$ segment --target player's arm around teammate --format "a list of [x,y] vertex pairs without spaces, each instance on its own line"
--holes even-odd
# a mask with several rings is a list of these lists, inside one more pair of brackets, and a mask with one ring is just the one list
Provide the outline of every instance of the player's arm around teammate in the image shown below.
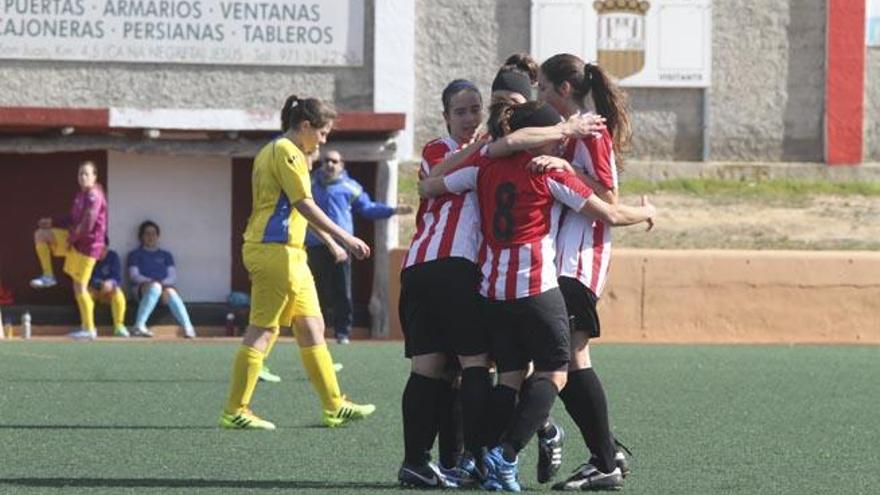
[[[416,230],[403,264],[399,310],[405,338],[405,354],[411,361],[411,372],[402,396],[404,444],[404,461],[398,473],[399,482],[405,486],[430,487],[463,484],[473,480],[474,458],[460,455],[461,446],[456,443],[457,429],[452,419],[456,394],[461,398],[464,449],[473,456],[478,456],[483,444],[484,417],[491,385],[488,369],[488,335],[479,324],[479,296],[475,290],[479,275],[476,264],[479,229],[475,194],[469,193],[421,201],[416,216]],[[448,83],[441,96],[443,115],[449,135],[430,141],[423,149],[419,178],[424,178],[449,155],[474,140],[483,117],[481,94],[472,82],[459,79]],[[456,391],[449,369],[458,367],[448,361],[455,354],[462,369],[460,390]],[[439,430],[440,467],[430,461],[430,449]]]
[[[589,349],[590,340],[600,337],[600,324],[596,306],[606,280],[611,257],[611,219],[602,216],[601,212],[594,212],[587,217],[567,216],[557,238],[559,283],[565,297],[572,328],[571,357],[568,386],[560,395],[572,418],[579,427],[592,456],[585,465],[556,487],[567,489],[577,489],[585,486],[618,487],[629,470],[625,457],[618,451],[611,431],[606,397],[602,384],[592,365]],[[586,113],[590,107],[606,119],[607,129],[593,136],[569,142],[563,157],[570,161],[579,177],[607,203],[616,203],[618,199],[618,168],[621,162],[620,153],[626,149],[631,133],[624,94],[598,65],[585,62],[574,55],[558,54],[548,59],[542,64],[539,76],[539,99],[550,103],[565,117]]]
[[263,147],[255,157],[252,178],[252,210],[244,236],[243,258],[252,282],[250,321],[234,360],[229,393],[220,421],[220,427],[235,429],[274,429],[275,425],[250,412],[249,406],[267,349],[282,327],[294,327],[303,364],[322,405],[322,422],[328,426],[338,426],[350,420],[364,417],[375,411],[375,406],[355,404],[345,399],[340,390],[329,351],[324,340],[324,326],[313,278],[308,266],[304,243],[306,230],[309,225],[333,236],[358,258],[368,257],[371,251],[365,243],[334,224],[313,201],[306,154],[312,154],[325,142],[336,116],[336,112],[318,99],[290,96],[281,111],[283,135]]

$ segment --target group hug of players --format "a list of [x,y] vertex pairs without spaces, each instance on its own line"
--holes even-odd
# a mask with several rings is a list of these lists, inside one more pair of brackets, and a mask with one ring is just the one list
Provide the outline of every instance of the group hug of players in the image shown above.
[[[519,491],[518,454],[537,431],[539,439],[538,482],[549,482],[560,468],[564,432],[548,416],[558,394],[582,435],[593,457],[553,488],[564,490],[621,488],[628,466],[609,428],[608,410],[602,385],[591,366],[588,343],[601,333],[595,305],[606,280],[610,254],[610,227],[645,222],[652,227],[655,210],[644,198],[639,208],[617,204],[617,152],[626,146],[630,133],[623,95],[601,68],[567,53],[548,58],[539,68],[529,56],[513,55],[493,80],[486,135],[482,133],[483,100],[476,85],[459,79],[446,86],[441,99],[449,135],[426,144],[420,171],[420,202],[416,231],[401,273],[400,316],[413,369],[403,394],[405,461],[398,474],[401,484],[420,487],[481,485],[490,490]],[[456,447],[454,402],[460,402],[463,450]],[[439,435],[440,464],[432,464],[429,455],[435,435]],[[489,373],[492,363],[497,373],[494,381]],[[530,100],[536,84],[538,101]]]
[[[488,122],[483,126],[485,104],[479,88],[467,80],[454,80],[443,90],[442,101],[448,135],[425,145],[420,171],[417,228],[402,267],[399,309],[411,371],[402,398],[405,457],[397,478],[404,487],[452,488],[478,485],[490,490],[520,491],[518,454],[537,432],[539,439],[538,482],[549,482],[560,468],[565,432],[548,417],[557,394],[582,434],[592,457],[555,488],[565,490],[614,489],[622,486],[628,465],[611,432],[604,390],[591,365],[588,342],[600,334],[596,305],[606,279],[610,256],[610,227],[646,222],[651,228],[656,210],[643,197],[641,207],[618,204],[617,155],[627,144],[630,132],[623,95],[600,67],[565,53],[547,59],[540,67],[526,54],[510,57],[493,80]],[[263,364],[282,327],[294,327],[305,369],[322,403],[324,424],[331,427],[369,416],[376,408],[370,404],[356,404],[342,394],[324,337],[324,324],[302,242],[308,227],[334,252],[346,250],[359,258],[370,256],[367,245],[329,220],[311,199],[308,156],[316,152],[332,128],[336,113],[319,99],[290,96],[282,109],[282,135],[262,148],[253,162],[253,210],[244,236],[243,259],[252,281],[250,324],[234,359],[229,395],[219,421],[222,427],[236,429],[275,429],[248,408]],[[439,444],[439,464],[430,460],[435,437]]]

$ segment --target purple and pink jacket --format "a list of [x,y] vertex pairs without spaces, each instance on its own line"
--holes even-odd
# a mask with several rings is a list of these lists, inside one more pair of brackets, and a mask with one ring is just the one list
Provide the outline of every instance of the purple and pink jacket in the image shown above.
[[106,197],[99,183],[88,190],[80,190],[75,197],[70,214],[53,220],[53,225],[59,228],[67,228],[69,232],[68,245],[85,255],[96,259],[100,257],[104,247],[107,228],[107,204]]

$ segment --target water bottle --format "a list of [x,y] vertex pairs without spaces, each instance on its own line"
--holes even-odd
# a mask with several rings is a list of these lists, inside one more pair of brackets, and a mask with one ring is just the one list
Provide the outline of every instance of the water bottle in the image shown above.
[[25,339],[31,339],[31,326],[32,320],[31,315],[29,311],[25,311],[21,318],[22,322],[22,337]]
[[226,328],[227,336],[234,337],[235,335],[235,316],[233,312],[228,312],[226,316]]

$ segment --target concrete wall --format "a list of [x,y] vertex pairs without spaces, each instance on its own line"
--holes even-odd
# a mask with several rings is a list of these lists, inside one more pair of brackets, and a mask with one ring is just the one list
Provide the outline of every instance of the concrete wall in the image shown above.
[[880,162],[880,47],[872,47],[867,50],[866,63],[866,73],[865,120],[864,151],[864,161]]
[[[841,343],[880,344],[880,314],[877,310],[880,291],[877,275],[880,271],[880,253],[862,252],[731,251],[725,250],[679,251],[616,249],[612,263],[609,282],[599,306],[603,334],[600,342],[677,343]],[[399,300],[398,274],[392,272],[390,294],[393,305]],[[396,307],[392,307],[392,338],[402,338]],[[397,268],[405,250],[393,251],[391,267]]]
[[348,68],[231,66],[221,65],[101,63],[3,60],[0,64],[0,106],[140,107],[179,108],[280,108],[287,96],[292,93],[334,100],[339,107],[348,110],[372,110],[373,46],[373,0],[365,0],[364,66]]
[[477,84],[486,99],[496,69],[511,52],[528,51],[530,36],[530,0],[417,0],[416,11],[416,107],[415,152],[419,155],[424,144],[446,132],[442,116],[441,92],[447,83],[456,78],[467,78]]
[[109,231],[112,246],[120,255],[124,264],[127,253],[138,246],[137,229],[142,220],[151,219],[157,223],[161,230],[160,246],[174,254],[181,294],[186,301],[209,302],[225,301],[230,289],[231,245],[231,164],[228,158],[214,157],[179,157],[164,155],[139,155],[110,152],[108,157]]
[[735,2],[713,2],[713,83],[709,93],[709,160],[740,161],[757,160],[780,161],[823,161],[823,119],[826,0],[743,0]]
[[[637,159],[694,161],[703,159],[704,123],[709,126],[709,159],[723,161],[823,161],[823,115],[826,0],[744,0],[713,3],[713,86],[708,90],[709,120],[704,122],[704,91],[699,89],[628,88],[634,136],[630,157]],[[527,0],[420,0],[417,5],[416,65],[419,69],[417,76],[416,148],[444,132],[439,96],[445,84],[457,77],[470,78],[486,91],[496,68],[509,53],[529,50],[531,1]]]

